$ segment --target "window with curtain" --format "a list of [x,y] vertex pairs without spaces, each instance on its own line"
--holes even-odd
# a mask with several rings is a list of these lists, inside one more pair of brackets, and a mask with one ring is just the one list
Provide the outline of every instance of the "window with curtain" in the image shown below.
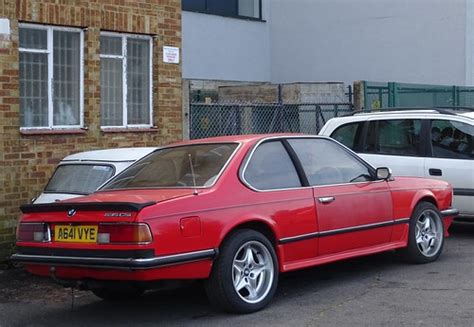
[[151,38],[147,36],[139,36],[109,33],[102,33],[100,39],[101,103],[101,126],[108,127],[147,126],[151,125],[151,43]]
[[57,128],[82,127],[82,30],[77,29],[27,24],[20,24],[19,31],[20,103],[21,128]]

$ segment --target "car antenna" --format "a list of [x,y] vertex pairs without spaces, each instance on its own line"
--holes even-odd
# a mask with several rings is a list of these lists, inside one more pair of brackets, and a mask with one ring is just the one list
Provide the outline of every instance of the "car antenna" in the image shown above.
[[192,156],[189,152],[188,157],[190,166],[192,177],[194,189],[193,192],[194,195],[198,195],[198,189],[197,191],[195,176],[192,161]]

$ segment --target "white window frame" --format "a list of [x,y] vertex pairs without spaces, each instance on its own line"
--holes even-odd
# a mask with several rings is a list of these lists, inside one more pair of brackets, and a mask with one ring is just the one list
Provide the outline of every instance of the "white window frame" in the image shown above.
[[[47,31],[47,49],[31,49],[19,47],[19,52],[32,53],[46,53],[48,56],[48,126],[40,126],[20,127],[20,130],[45,129],[43,130],[62,129],[80,129],[84,128],[84,49],[84,33],[82,29],[78,28],[43,25],[24,23],[19,23],[19,28],[23,28],[43,30]],[[80,36],[80,50],[79,59],[80,63],[79,82],[79,117],[80,115],[79,125],[54,125],[54,110],[53,106],[54,84],[54,71],[53,67],[54,63],[53,58],[53,31],[60,31],[79,32]]]
[[[100,36],[120,37],[122,42],[122,55],[118,55],[100,54],[100,58],[121,59],[122,61],[122,125],[111,125],[105,126],[101,125],[101,129],[128,128],[148,128],[153,127],[153,39],[151,36],[134,34],[110,32],[100,32]],[[149,44],[149,96],[149,124],[128,124],[127,92],[127,38],[133,38],[137,39],[148,40]]]

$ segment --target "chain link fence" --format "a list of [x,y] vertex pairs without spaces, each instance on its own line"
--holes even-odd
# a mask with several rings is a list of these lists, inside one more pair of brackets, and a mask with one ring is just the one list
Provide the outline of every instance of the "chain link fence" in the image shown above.
[[259,103],[227,102],[209,103],[191,102],[190,107],[190,139],[196,139],[217,136],[247,134],[261,134],[287,132],[313,134],[317,134],[327,120],[334,117],[346,115],[353,112],[353,103],[297,103],[293,104],[273,103]]

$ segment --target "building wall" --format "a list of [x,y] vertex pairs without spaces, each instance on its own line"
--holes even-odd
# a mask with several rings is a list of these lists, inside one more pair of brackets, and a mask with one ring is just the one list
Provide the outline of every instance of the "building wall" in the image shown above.
[[269,81],[270,77],[269,12],[269,3],[274,0],[262,0],[262,15],[265,22],[233,18],[183,11],[182,23],[183,43],[183,78],[187,79],[239,81],[259,82]]
[[[72,1],[64,0],[0,0],[0,18],[8,18],[10,34],[4,26],[0,35],[0,261],[12,247],[20,204],[24,204],[41,191],[59,160],[69,154],[80,151],[103,148],[133,146],[158,146],[182,139],[181,78],[181,65],[162,63],[162,45],[181,47],[181,0],[93,0],[89,1],[81,0]],[[76,27],[84,28],[84,119],[87,129],[65,132],[53,131],[29,134],[20,133],[18,25],[18,21]],[[99,34],[101,30],[154,35],[153,45],[153,121],[155,128],[132,132],[123,130],[105,132],[100,130],[100,79]]]
[[397,1],[385,0],[366,0],[362,1],[342,0],[271,0],[271,82],[276,83],[298,81],[342,81],[350,84],[353,80],[392,81],[437,84],[451,84],[464,85],[466,81],[466,37],[466,16],[473,15],[466,10],[466,0],[401,0]]

